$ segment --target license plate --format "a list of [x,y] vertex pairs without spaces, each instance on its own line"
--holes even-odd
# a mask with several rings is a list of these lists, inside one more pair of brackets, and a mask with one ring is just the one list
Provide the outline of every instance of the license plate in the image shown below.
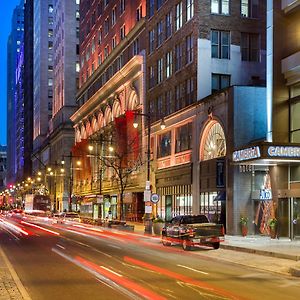
[[193,243],[200,243],[200,239],[193,239]]

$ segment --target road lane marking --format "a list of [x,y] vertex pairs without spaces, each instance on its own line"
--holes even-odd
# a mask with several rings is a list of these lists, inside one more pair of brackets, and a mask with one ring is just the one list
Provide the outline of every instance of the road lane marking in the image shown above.
[[59,244],[57,244],[55,245],[64,250],[65,250],[65,247]]
[[192,271],[200,273],[205,275],[209,275],[209,273],[202,271],[194,269],[193,268],[178,264],[176,265],[179,267],[181,267]]
[[40,226],[35,224],[30,223],[23,221],[21,221],[21,224],[25,224],[25,225],[39,229],[47,232],[58,236],[59,235],[60,235],[59,233],[46,228]]
[[124,276],[110,269],[103,266],[99,266],[102,268],[120,277],[122,277]]
[[112,244],[108,244],[108,246],[118,249],[123,249],[120,247]]
[[112,258],[112,256],[106,253],[95,248],[91,247],[91,249],[106,256],[110,258]]

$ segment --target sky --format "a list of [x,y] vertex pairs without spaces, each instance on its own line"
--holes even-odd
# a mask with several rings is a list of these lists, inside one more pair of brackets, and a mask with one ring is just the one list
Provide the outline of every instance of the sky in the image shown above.
[[6,145],[6,100],[7,102],[6,95],[6,64],[7,60],[6,59],[7,39],[11,29],[11,19],[14,8],[19,4],[20,0],[0,0],[0,18],[1,22],[0,37],[0,145]]

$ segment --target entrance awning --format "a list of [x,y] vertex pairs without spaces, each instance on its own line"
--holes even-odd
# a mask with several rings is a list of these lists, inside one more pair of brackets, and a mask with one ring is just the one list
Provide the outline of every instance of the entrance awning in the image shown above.
[[226,201],[226,191],[219,191],[213,201]]

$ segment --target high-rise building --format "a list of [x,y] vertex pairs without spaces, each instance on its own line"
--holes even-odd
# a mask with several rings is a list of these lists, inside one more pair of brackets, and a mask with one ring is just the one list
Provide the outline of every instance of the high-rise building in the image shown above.
[[14,182],[16,179],[17,172],[17,168],[16,141],[16,104],[15,100],[16,84],[16,80],[17,58],[20,51],[23,39],[24,29],[24,2],[25,1],[21,0],[19,5],[15,8],[13,13],[12,20],[11,32],[8,38],[7,47],[7,154],[8,152],[7,163],[8,168],[7,171],[7,182]]
[[[145,79],[145,26],[146,4],[145,0],[122,1],[118,0],[106,1],[95,1],[81,0],[80,5],[80,68],[79,89],[77,96],[78,110],[71,116],[75,129],[75,145],[73,153],[86,154],[87,148],[87,139],[99,146],[101,142],[100,135],[116,125],[121,119],[123,125],[118,127],[123,133],[123,138],[129,136],[132,128],[132,111],[137,110],[145,113],[145,89],[144,85]],[[82,202],[81,211],[95,217],[106,218],[109,214],[113,217],[120,217],[120,193],[116,184],[112,184],[111,170],[101,168],[100,158],[94,157],[86,157],[83,170],[74,173],[73,191],[76,196],[85,197]],[[140,179],[137,175],[127,188],[124,203],[124,211],[134,218],[142,218],[144,212],[143,193],[145,186],[145,179]],[[99,200],[102,196],[103,201]],[[117,144],[121,143],[120,139]]]
[[24,178],[27,178],[32,175],[32,161],[31,157],[32,153],[33,137],[33,70],[34,66],[33,61],[33,10],[34,0],[26,0],[24,7],[24,72],[24,78],[23,82],[24,92]]
[[[53,29],[49,28],[48,33],[48,37],[53,39],[53,67],[48,69],[53,75],[53,92],[52,115],[49,125],[50,163],[60,169],[64,167],[64,176],[57,176],[56,180],[55,197],[56,207],[59,211],[68,210],[71,197],[69,183],[70,185],[70,152],[74,142],[74,131],[72,122],[70,121],[70,117],[75,111],[77,107],[76,102],[76,94],[78,85],[79,69],[79,6],[78,1],[59,0],[54,2],[53,11]],[[60,165],[63,158],[65,162],[64,166]]]
[[4,191],[6,188],[6,179],[7,161],[7,147],[5,146],[0,145],[0,191]]

